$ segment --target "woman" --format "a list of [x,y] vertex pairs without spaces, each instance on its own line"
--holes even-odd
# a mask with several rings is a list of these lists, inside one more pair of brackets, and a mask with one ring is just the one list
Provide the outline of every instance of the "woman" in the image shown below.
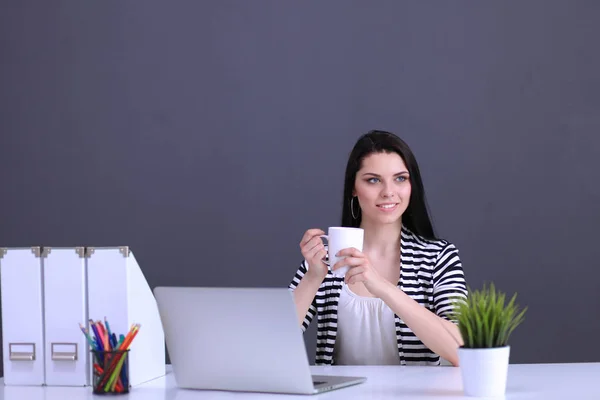
[[293,293],[301,327],[304,332],[316,314],[318,319],[316,364],[358,365],[440,365],[440,357],[453,365],[458,366],[457,348],[463,343],[455,321],[449,320],[452,309],[451,297],[467,297],[467,288],[457,248],[447,241],[435,237],[426,206],[424,190],[417,162],[408,145],[395,135],[389,132],[374,130],[360,137],[350,155],[346,169],[343,199],[342,226],[364,228],[363,252],[350,248],[341,250],[337,255],[345,258],[330,267],[334,270],[345,265],[350,267],[344,277],[335,277],[323,261],[328,253],[320,236],[326,233],[319,229],[308,229],[301,240],[300,247],[304,259],[289,286]]

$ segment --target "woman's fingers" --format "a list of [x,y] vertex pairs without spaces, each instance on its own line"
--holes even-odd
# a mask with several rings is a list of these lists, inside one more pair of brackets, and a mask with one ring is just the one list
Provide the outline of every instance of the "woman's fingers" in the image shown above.
[[341,261],[336,262],[332,268],[332,270],[335,270],[344,266],[346,266],[355,267],[363,264],[364,263],[364,259],[363,258],[351,257],[346,257],[340,260]]
[[350,268],[346,274],[345,277],[345,282],[348,283],[354,283],[359,282],[364,280],[365,267],[356,267],[354,268]]
[[316,243],[318,244],[315,245],[309,249],[304,251],[305,255],[305,259],[310,260],[314,259],[318,252],[325,251],[324,245],[322,243],[320,244]]
[[325,232],[319,229],[314,228],[316,229],[310,229],[306,231],[302,238],[300,242],[300,246],[301,248],[308,242],[315,237],[325,234]]

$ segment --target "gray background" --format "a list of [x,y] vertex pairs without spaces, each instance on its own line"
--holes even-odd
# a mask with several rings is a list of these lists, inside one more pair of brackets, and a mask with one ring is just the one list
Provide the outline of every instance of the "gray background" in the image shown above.
[[[15,0],[0,3],[0,202],[0,246],[131,246],[151,285],[287,286],[301,260],[298,243],[305,229],[339,224],[343,174],[347,156],[357,136],[372,128],[392,130],[409,142],[420,164],[438,234],[458,245],[469,285],[477,287],[490,280],[530,308],[525,322],[513,335],[511,363],[600,361],[597,226],[599,222],[600,72],[600,3],[596,1],[422,2],[378,1],[71,1],[31,2]],[[314,360],[315,324],[305,336],[310,359]]]

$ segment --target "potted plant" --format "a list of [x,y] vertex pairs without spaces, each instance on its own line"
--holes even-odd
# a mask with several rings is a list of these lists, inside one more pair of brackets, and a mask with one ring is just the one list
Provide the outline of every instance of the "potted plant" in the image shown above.
[[464,392],[468,396],[486,397],[501,396],[505,395],[510,352],[509,338],[513,331],[523,320],[527,307],[521,310],[515,302],[517,294],[513,295],[510,301],[506,302],[506,294],[496,290],[493,283],[488,287],[484,284],[483,289],[470,292],[467,299],[456,299],[453,318],[457,322],[464,344],[458,348],[458,354]]

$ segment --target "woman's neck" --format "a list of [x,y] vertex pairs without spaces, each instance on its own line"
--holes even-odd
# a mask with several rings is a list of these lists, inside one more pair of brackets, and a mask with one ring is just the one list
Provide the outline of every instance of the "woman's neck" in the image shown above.
[[397,223],[384,225],[378,224],[373,224],[368,221],[363,220],[360,227],[364,229],[364,239],[363,252],[371,254],[378,257],[386,257],[396,255],[400,250],[400,245],[402,225],[400,219]]

